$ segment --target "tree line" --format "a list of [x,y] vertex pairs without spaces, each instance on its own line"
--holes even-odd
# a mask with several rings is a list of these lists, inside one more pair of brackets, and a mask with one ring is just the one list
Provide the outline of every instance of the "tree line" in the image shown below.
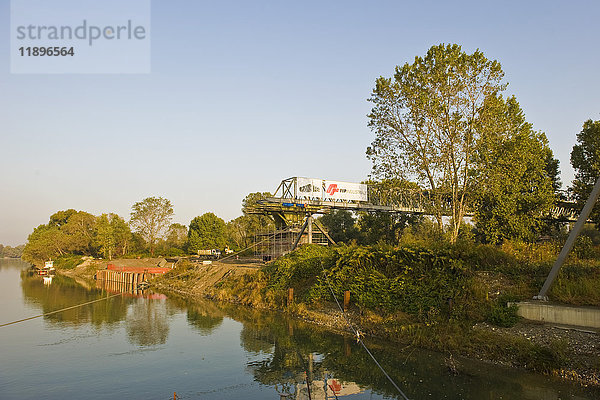
[[[245,214],[231,221],[226,222],[211,212],[195,217],[188,226],[172,222],[174,211],[170,200],[160,197],[149,197],[133,204],[128,221],[115,213],[104,213],[98,216],[82,211],[71,209],[59,211],[51,215],[48,223],[40,225],[30,234],[26,245],[22,246],[22,259],[34,263],[69,255],[75,255],[105,258],[147,256],[182,256],[188,254],[193,254],[202,249],[222,249],[227,246],[235,250],[242,250],[252,245],[255,235],[258,231],[272,228],[273,224],[267,217]],[[271,193],[251,193],[241,203],[247,206]]]
[[2,244],[0,244],[0,258],[20,258],[22,255],[23,250],[25,246],[26,245],[21,245],[14,247],[9,246],[5,246]]

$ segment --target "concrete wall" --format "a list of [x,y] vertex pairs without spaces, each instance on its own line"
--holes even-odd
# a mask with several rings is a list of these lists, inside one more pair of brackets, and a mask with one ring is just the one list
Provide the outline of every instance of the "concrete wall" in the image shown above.
[[570,325],[592,328],[600,328],[600,309],[588,307],[578,307],[559,305],[540,302],[523,302],[519,303],[515,303],[518,307],[518,315],[526,319],[551,323]]

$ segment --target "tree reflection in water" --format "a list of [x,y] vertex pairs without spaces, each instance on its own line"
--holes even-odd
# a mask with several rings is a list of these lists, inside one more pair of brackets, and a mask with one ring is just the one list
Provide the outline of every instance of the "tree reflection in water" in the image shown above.
[[217,308],[214,303],[210,303],[206,301],[201,301],[199,302],[190,302],[184,303],[187,310],[187,320],[191,327],[201,335],[208,336],[212,334],[223,323],[224,313]]
[[[240,344],[250,358],[246,368],[256,381],[273,388],[273,391],[299,400],[308,398],[306,380],[311,381],[311,396],[312,400],[332,398],[334,388],[337,396],[369,390],[377,397],[398,398],[398,394],[364,351],[352,337],[341,335],[288,317],[283,314],[260,311],[247,308],[204,301],[192,303],[172,298],[136,298],[125,295],[44,317],[51,324],[83,325],[89,323],[97,327],[111,327],[124,320],[129,341],[140,346],[154,346],[166,343],[172,316],[186,309],[188,325],[200,335],[215,335],[227,317],[241,323]],[[411,348],[401,349],[396,344],[369,338],[367,344],[384,368],[411,399],[472,399],[487,398],[551,399],[566,398],[579,399],[600,398],[596,389],[578,387],[514,369],[502,368],[469,360],[457,360],[458,375],[451,374],[444,361],[445,355]],[[45,285],[40,277],[30,277],[24,274],[21,281],[24,299],[45,313],[104,297],[106,293],[99,289],[83,287],[71,279],[56,275],[50,285]]]
[[166,299],[156,299],[139,297],[141,298],[135,298],[127,314],[126,321],[126,331],[131,342],[140,346],[153,346],[166,343],[168,337],[170,324],[168,318],[173,315],[175,310],[169,307]]
[[[317,326],[293,319],[279,313],[272,313],[229,305],[220,305],[222,312],[244,325],[240,335],[241,346],[255,359],[246,365],[257,381],[275,388],[279,393],[290,394],[288,398],[307,399],[306,374],[311,384],[311,399],[334,398],[333,389],[337,396],[371,390],[373,394],[389,398],[401,398],[396,390],[385,377],[360,345],[351,336],[337,334]],[[570,392],[573,399],[595,398],[588,397],[583,388],[552,380],[546,377],[514,369],[499,367],[472,360],[457,359],[458,374],[450,371],[445,360],[446,355],[414,348],[400,348],[395,343],[368,339],[367,344],[381,365],[411,399],[474,399],[485,398],[494,399],[507,398],[555,400]]]
[[[41,312],[45,313],[98,299],[107,295],[100,290],[83,287],[72,279],[61,275],[54,276],[50,285],[44,285],[42,277],[29,275],[25,270],[21,276],[21,285],[25,301],[29,304],[41,308]],[[77,326],[89,323],[97,327],[105,325],[111,326],[125,319],[128,307],[133,299],[122,297],[116,297],[103,301],[43,317],[51,323],[70,324]]]

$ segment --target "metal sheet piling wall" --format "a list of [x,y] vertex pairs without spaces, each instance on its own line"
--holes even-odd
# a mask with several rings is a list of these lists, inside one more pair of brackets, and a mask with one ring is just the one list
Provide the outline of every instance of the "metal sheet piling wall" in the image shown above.
[[154,275],[146,272],[131,272],[125,271],[103,270],[99,270],[96,274],[96,281],[102,281],[106,284],[106,288],[116,290],[123,291],[136,290],[139,284],[150,279]]

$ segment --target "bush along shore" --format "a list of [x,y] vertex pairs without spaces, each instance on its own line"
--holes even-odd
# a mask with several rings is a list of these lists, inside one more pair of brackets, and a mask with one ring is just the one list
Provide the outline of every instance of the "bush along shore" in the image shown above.
[[[349,335],[348,320],[366,336],[376,336],[399,343],[477,359],[553,375],[600,388],[600,337],[599,333],[554,327],[520,320],[510,302],[529,300],[538,292],[559,250],[554,245],[531,245],[508,243],[501,247],[459,242],[455,244],[406,244],[399,247],[381,246],[343,246],[329,247],[306,245],[260,268],[221,263],[199,266],[184,259],[170,272],[152,282],[152,289],[193,299],[207,298],[262,309],[278,310]],[[600,264],[595,257],[574,254],[563,268],[549,294],[552,300],[571,305],[600,306]],[[56,261],[59,273],[90,280],[101,263],[88,257],[68,256]],[[341,313],[332,295],[342,304],[346,290],[351,294],[346,315]]]
[[[458,243],[433,245],[375,246],[347,246],[329,247],[306,245],[258,269],[237,273],[234,266],[197,267],[187,262],[181,262],[176,269],[155,281],[158,290],[240,304],[256,308],[280,310],[339,331],[350,332],[346,318],[364,334],[381,337],[401,343],[535,371],[576,381],[584,385],[600,386],[600,341],[597,332],[583,332],[521,321],[509,302],[530,299],[536,294],[550,268],[556,250],[541,246],[513,245],[503,248],[491,246]],[[550,294],[552,299],[569,304],[600,306],[600,267],[595,261],[573,258],[565,267]],[[350,291],[350,303],[345,317],[339,310],[332,294],[342,303],[346,291]]]

